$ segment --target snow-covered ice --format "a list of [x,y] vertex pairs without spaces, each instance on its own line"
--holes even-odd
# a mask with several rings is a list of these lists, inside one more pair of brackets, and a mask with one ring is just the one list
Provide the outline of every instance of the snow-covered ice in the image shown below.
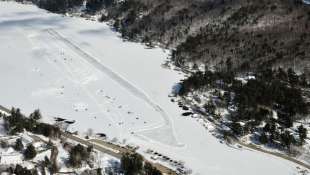
[[183,160],[186,166],[192,168],[194,174],[205,175],[209,174],[216,175],[254,175],[269,174],[290,175],[296,173],[296,165],[284,160],[260,153],[244,149],[235,149],[221,143],[215,138],[198,122],[190,118],[181,117],[182,112],[175,103],[171,103],[168,96],[174,84],[178,82],[183,76],[179,73],[161,67],[169,53],[158,48],[152,49],[146,49],[143,45],[124,41],[105,24],[77,18],[64,17],[46,12],[31,5],[24,5],[11,2],[0,2],[0,78],[2,82],[0,89],[0,104],[8,107],[12,106],[19,107],[28,114],[38,107],[42,111],[45,121],[53,122],[54,117],[61,117],[75,122],[70,129],[77,130],[81,133],[85,132],[90,128],[99,133],[106,133],[109,138],[117,138],[141,146],[141,151],[149,148],[168,156],[176,160]]

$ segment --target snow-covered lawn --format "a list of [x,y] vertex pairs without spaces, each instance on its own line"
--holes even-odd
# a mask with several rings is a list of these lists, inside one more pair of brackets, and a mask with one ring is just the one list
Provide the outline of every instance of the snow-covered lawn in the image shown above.
[[2,83],[0,87],[0,105],[20,107],[27,114],[40,107],[46,121],[54,123],[54,116],[77,121],[69,128],[84,133],[91,127],[96,133],[105,133],[111,139],[115,137],[121,142],[125,140],[129,143],[134,143],[142,148],[138,151],[143,152],[149,148],[168,156],[175,160],[183,160],[186,166],[192,168],[195,175],[255,175],[268,174],[291,175],[297,173],[296,165],[289,162],[260,153],[243,149],[235,149],[221,143],[215,138],[198,122],[192,119],[180,117],[182,112],[175,103],[171,103],[168,96],[173,85],[181,79],[183,75],[168,69],[164,69],[161,65],[168,56],[168,52],[160,49],[148,49],[144,46],[136,43],[124,42],[105,24],[82,19],[65,17],[49,13],[30,5],[23,5],[11,2],[0,2],[0,79]]

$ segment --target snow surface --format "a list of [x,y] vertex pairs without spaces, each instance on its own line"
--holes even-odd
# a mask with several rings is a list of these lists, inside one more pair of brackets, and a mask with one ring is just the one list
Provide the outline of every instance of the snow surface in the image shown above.
[[148,49],[138,43],[125,42],[105,24],[77,18],[64,17],[46,12],[31,5],[24,5],[11,2],[0,2],[0,49],[1,53],[0,62],[0,78],[2,82],[0,89],[0,105],[20,107],[27,115],[38,107],[42,111],[45,121],[53,123],[53,117],[59,117],[76,121],[69,129],[85,132],[90,128],[99,133],[106,133],[109,138],[115,138],[139,145],[141,152],[149,148],[168,156],[175,160],[183,160],[186,166],[193,169],[193,174],[200,175],[255,175],[268,174],[291,175],[297,172],[296,165],[284,160],[250,150],[233,148],[221,143],[215,138],[198,122],[190,118],[181,117],[182,112],[175,103],[171,103],[168,96],[174,84],[184,76],[171,70],[164,69],[161,65],[168,56],[168,52],[160,49]]

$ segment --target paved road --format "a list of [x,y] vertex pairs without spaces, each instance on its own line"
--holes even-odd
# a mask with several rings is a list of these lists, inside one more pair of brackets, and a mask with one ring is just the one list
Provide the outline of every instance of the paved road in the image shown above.
[[[119,159],[121,159],[122,155],[125,153],[133,153],[133,150],[116,145],[113,144],[102,140],[94,139],[86,140],[79,137],[71,134],[69,133],[62,132],[62,136],[84,145],[91,146],[93,146],[94,149],[103,153],[108,154]],[[167,167],[162,165],[158,163],[154,163],[147,160],[143,160],[150,163],[159,170],[165,175],[176,175],[175,171],[172,170]],[[36,141],[41,141],[46,143],[46,141],[35,135],[28,135]]]
[[[102,140],[92,139],[88,141],[80,138],[71,134],[65,133],[63,133],[63,136],[85,145],[93,145],[95,149],[99,151],[113,156],[117,158],[121,158],[122,154],[127,152],[131,152],[133,151],[119,146],[118,145],[114,145],[108,142],[106,142]],[[294,158],[281,153],[273,152],[265,150],[257,146],[256,145],[243,143],[242,141],[233,138],[234,141],[238,144],[250,149],[254,150],[284,159],[290,161],[307,169],[310,170],[310,165],[303,162]],[[172,175],[176,175],[176,173],[167,167],[164,166],[160,164],[155,164],[153,163],[154,166],[160,170],[164,174]],[[5,112],[10,113],[10,110],[0,105],[0,111],[4,111]],[[217,126],[219,124],[213,123]]]
[[[106,153],[115,157],[120,158],[121,158],[124,153],[131,153],[134,151],[132,150],[109,143],[102,140],[95,139],[85,140],[79,137],[67,133],[63,133],[63,137],[64,136],[77,142],[81,143],[85,145],[93,145],[95,149],[101,152]],[[176,172],[167,167],[162,165],[158,163],[154,163],[147,161],[149,160],[144,159],[144,161],[146,161],[150,163],[159,170],[165,175],[176,175]]]
[[301,166],[310,170],[310,165],[296,159],[288,156],[284,154],[275,152],[268,151],[261,148],[255,145],[251,144],[247,144],[237,140],[236,143],[238,143],[238,144],[248,148],[251,149],[262,152],[268,154],[284,159],[288,160],[289,161],[293,162]]
[[[274,156],[290,161],[307,169],[310,170],[310,165],[306,163],[292,157],[290,157],[286,155],[281,153],[273,152],[263,149],[253,144],[250,144],[244,143],[237,138],[234,138],[230,137],[234,142],[240,145],[249,149],[257,151]],[[211,122],[218,128],[221,128],[221,125],[215,121]],[[207,118],[202,119],[206,122],[209,122]],[[203,113],[202,111],[200,112],[206,116],[209,114]]]
[[[89,141],[83,139],[77,136],[75,136],[71,134],[66,133],[62,133],[62,137],[63,136],[67,138],[75,141],[84,145],[90,146],[91,145],[97,150],[104,153],[108,154],[112,156],[120,159],[122,156],[122,152],[118,150],[113,147],[109,147],[105,145],[96,144],[92,143]],[[114,150],[116,151],[113,151]]]

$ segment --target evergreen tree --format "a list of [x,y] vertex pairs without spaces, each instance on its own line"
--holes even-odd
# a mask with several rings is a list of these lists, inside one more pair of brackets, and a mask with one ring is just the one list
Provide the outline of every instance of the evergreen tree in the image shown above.
[[289,68],[288,71],[288,78],[291,85],[294,86],[298,85],[299,80],[298,77],[292,68]]
[[24,147],[24,146],[21,139],[20,138],[16,140],[14,147],[14,149],[18,151],[22,151]]
[[80,167],[82,165],[82,161],[86,161],[89,157],[90,155],[91,147],[86,148],[80,144],[77,145],[70,150],[69,155],[69,162],[72,167]]
[[77,6],[81,6],[83,4],[84,0],[67,0],[67,7],[71,8]]
[[67,5],[67,4],[66,0],[40,0],[42,1],[38,1],[38,6],[41,8],[43,8],[50,11],[55,12],[62,12],[62,13],[66,11]]
[[243,130],[242,126],[238,123],[237,122],[233,122],[231,125],[231,128],[233,132],[237,135],[242,135],[243,134]]
[[268,143],[269,140],[266,134],[263,132],[259,137],[259,139],[260,143],[264,144]]
[[98,168],[97,171],[97,175],[102,175],[102,168]]
[[101,8],[102,8],[103,4],[103,1],[105,0],[87,0],[86,2],[86,6],[87,10],[91,11],[95,11]]
[[294,141],[294,138],[289,131],[285,131],[285,132],[281,134],[281,140],[284,146],[288,149],[289,149],[291,145]]
[[305,126],[301,125],[298,127],[298,132],[300,140],[300,144],[302,145],[305,141],[305,140],[307,137],[307,129],[303,127]]
[[263,131],[266,132],[270,132],[271,131],[271,127],[269,123],[266,123],[264,127],[263,126]]
[[14,171],[14,174],[19,175],[33,175],[35,174],[31,172],[33,171],[27,169],[27,168],[22,167],[21,165],[17,164]]
[[143,159],[140,155],[136,153],[130,154],[131,153],[127,153],[123,155],[121,159],[121,167],[125,175],[136,175],[140,173],[138,172],[141,172],[143,164]]
[[144,175],[162,175],[162,174],[159,170],[154,167],[153,167],[151,163],[146,162],[144,165]]
[[29,118],[32,120],[37,121],[41,119],[42,117],[42,116],[39,109],[35,110],[32,114],[31,113]]

